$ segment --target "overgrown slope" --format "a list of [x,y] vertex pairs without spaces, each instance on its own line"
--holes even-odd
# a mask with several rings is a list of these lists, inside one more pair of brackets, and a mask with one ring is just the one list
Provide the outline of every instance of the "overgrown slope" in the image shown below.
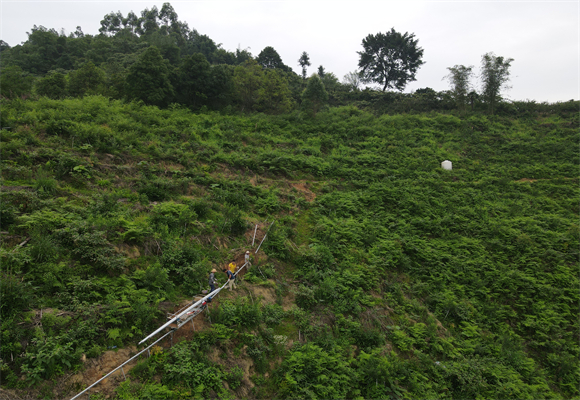
[[[1,241],[2,386],[56,397],[51,379],[83,367],[81,356],[96,357],[109,347],[133,344],[163,321],[162,302],[188,298],[206,288],[208,270],[224,264],[249,245],[246,233],[258,222],[276,220],[263,247],[268,259],[256,260],[262,271],[248,274],[246,282],[273,288],[279,304],[256,300],[249,290],[222,302],[211,311],[212,327],[141,364],[117,392],[119,398],[257,397],[262,398],[570,398],[578,395],[578,198],[578,114],[558,111],[516,118],[433,114],[375,116],[351,107],[333,108],[310,118],[298,112],[283,116],[198,114],[179,108],[165,110],[95,97],[74,100],[3,101]],[[440,162],[452,159],[454,170],[442,171]],[[241,361],[252,363],[247,377]],[[280,306],[294,297],[295,307]]]

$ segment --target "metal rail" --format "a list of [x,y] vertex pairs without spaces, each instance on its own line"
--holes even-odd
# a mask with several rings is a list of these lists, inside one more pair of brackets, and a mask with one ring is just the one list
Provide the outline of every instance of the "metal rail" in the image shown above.
[[274,220],[270,225],[268,229],[268,230],[264,236],[257,249],[254,253],[254,254],[258,254],[257,253],[259,250],[262,244],[266,238],[269,231],[274,222]]
[[[152,333],[138,343],[141,344],[157,334],[167,327],[174,323],[178,323],[179,321],[187,319],[194,311],[194,309],[198,308],[207,304],[208,299],[215,297],[228,284],[227,280],[221,287],[210,293],[190,306],[187,307],[181,310],[183,311],[177,313],[175,317],[172,318],[167,322]],[[245,263],[239,270],[234,273],[235,277],[245,266],[246,268],[247,263]]]
[[255,226],[255,229],[252,242],[252,248],[254,245],[254,243],[257,229],[258,225],[257,223]]
[[190,306],[186,308],[180,313],[160,327],[148,336],[138,343],[141,344],[157,334],[172,324],[177,322],[188,317],[188,313],[193,312],[194,309],[207,304],[209,298],[212,298],[220,292],[224,288],[227,283],[226,284],[205,296],[200,300],[196,302]]

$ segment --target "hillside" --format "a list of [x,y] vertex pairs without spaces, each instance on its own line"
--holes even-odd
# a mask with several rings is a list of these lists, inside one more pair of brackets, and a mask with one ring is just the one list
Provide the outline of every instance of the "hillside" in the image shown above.
[[[299,111],[274,116],[192,111],[176,106],[165,109],[89,95],[81,99],[2,100],[1,272],[1,394],[24,398],[70,398],[137,349],[134,345],[165,321],[165,315],[207,288],[209,270],[221,267],[250,248],[255,223],[263,236],[273,220],[267,239],[237,291],[224,293],[201,318],[195,332],[188,328],[176,335],[173,347],[164,344],[131,368],[122,384],[112,381],[92,398],[144,399],[235,398],[469,398],[568,399],[579,395],[578,253],[579,141],[577,104],[534,107],[502,116],[463,115],[432,113],[375,115],[350,106],[325,109],[314,117]],[[439,163],[446,159],[453,161],[453,171],[444,171]]]

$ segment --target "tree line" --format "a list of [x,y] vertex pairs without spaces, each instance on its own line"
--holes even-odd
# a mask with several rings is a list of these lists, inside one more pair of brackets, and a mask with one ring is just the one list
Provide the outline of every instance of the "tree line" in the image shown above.
[[423,51],[413,33],[398,33],[394,28],[385,33],[371,34],[362,40],[358,69],[345,75],[342,80],[322,66],[309,78],[307,69],[311,64],[309,54],[304,51],[296,62],[302,73],[297,74],[283,62],[278,52],[271,46],[265,47],[256,57],[247,49],[228,50],[178,19],[178,15],[168,2],[159,9],[155,6],[141,11],[140,16],[130,11],[125,17],[120,12],[105,14],[98,35],[85,34],[80,26],[67,36],[64,31],[34,26],[23,44],[12,47],[1,41],[2,70],[1,95],[7,99],[35,95],[56,99],[89,95],[101,95],[115,99],[140,100],[147,104],[162,107],[177,103],[193,109],[207,108],[217,110],[229,108],[247,112],[284,113],[301,106],[315,114],[326,104],[335,105],[355,104],[364,107],[366,99],[375,92],[382,92],[380,104],[395,98],[399,109],[411,100],[411,108],[421,112],[429,109],[466,111],[468,105],[493,113],[502,99],[501,92],[509,81],[509,69],[513,60],[488,53],[482,57],[481,89],[478,93],[470,83],[474,66],[457,65],[449,68],[450,91],[437,92],[429,88],[419,89],[410,98],[402,93],[408,83],[416,80],[416,73],[423,64]]

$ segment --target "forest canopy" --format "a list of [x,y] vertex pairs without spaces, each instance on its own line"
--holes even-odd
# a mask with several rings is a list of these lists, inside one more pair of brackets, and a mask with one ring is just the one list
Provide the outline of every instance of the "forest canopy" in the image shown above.
[[[297,56],[301,74],[297,74],[282,59],[274,47],[268,45],[256,55],[245,49],[227,50],[180,19],[170,3],[164,3],[160,9],[154,6],[135,13],[111,12],[103,17],[98,35],[85,34],[80,26],[68,35],[51,28],[34,25],[28,34],[28,40],[21,45],[11,47],[5,42],[0,43],[2,76],[0,95],[6,98],[45,96],[55,99],[98,94],[114,99],[140,100],[148,104],[166,108],[171,104],[181,104],[193,110],[205,109],[229,112],[259,112],[278,114],[294,109],[319,108],[318,104],[303,102],[311,56],[305,52]],[[487,52],[482,58],[490,57],[491,62],[482,63],[480,74],[470,74],[464,77],[470,90],[468,95],[458,91],[457,82],[450,81],[450,90],[437,92],[429,88],[418,89],[413,93],[401,93],[408,83],[416,80],[416,73],[423,63],[423,52],[414,33],[400,33],[393,28],[385,33],[370,34],[363,39],[358,68],[341,78],[320,65],[317,74],[329,95],[323,106],[353,105],[378,113],[385,113],[466,110],[466,106],[493,114],[507,105],[502,99],[501,91],[506,89],[512,59]],[[150,59],[151,47],[157,49],[161,58]],[[160,70],[145,73],[142,67],[148,64]],[[481,77],[481,85],[471,82],[474,76]],[[252,65],[253,60],[261,69],[260,74]],[[254,69],[243,74],[241,67]],[[139,68],[145,75],[137,78]],[[501,68],[492,61],[501,61]],[[249,82],[248,75],[255,75]]]

